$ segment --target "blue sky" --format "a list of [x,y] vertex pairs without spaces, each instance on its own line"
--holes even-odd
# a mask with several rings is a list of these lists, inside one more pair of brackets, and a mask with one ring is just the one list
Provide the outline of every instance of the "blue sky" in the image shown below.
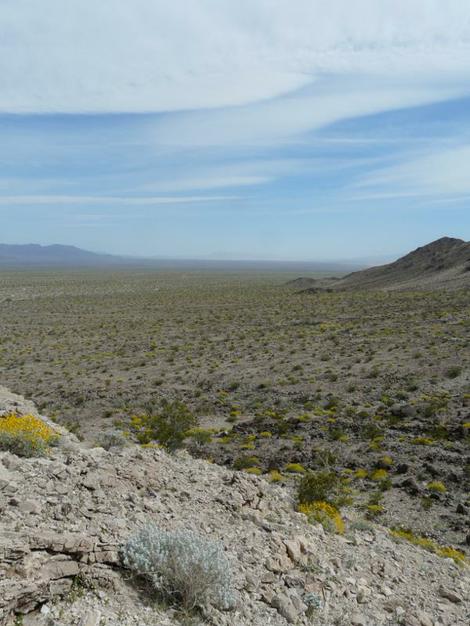
[[431,0],[357,1],[352,9],[347,1],[298,0],[294,8],[283,0],[240,2],[196,0],[173,7],[162,0],[102,1],[98,7],[87,1],[70,0],[66,11],[58,0],[8,0],[0,5],[0,220],[2,243],[68,243],[95,250],[137,255],[221,258],[257,258],[314,260],[395,255],[444,235],[470,239],[470,4],[450,0],[445,4]]

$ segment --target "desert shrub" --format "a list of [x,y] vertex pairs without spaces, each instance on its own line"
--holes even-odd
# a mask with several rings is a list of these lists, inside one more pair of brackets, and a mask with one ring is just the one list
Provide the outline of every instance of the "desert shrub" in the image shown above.
[[462,368],[459,366],[451,366],[453,367],[449,367],[446,371],[445,374],[447,378],[452,379],[457,378],[462,372]]
[[362,468],[358,468],[354,473],[354,477],[358,479],[363,479],[367,477],[368,476],[368,472],[366,469]]
[[280,482],[283,480],[283,476],[282,475],[278,470],[274,469],[270,471],[269,474],[270,481],[276,483],[276,482]]
[[444,558],[452,558],[456,564],[461,565],[467,562],[465,554],[457,549],[447,546],[443,546],[428,538],[414,534],[410,529],[399,528],[395,528],[390,531],[393,536],[402,539],[436,554]]
[[433,445],[434,442],[432,438],[427,437],[423,436],[419,436],[412,439],[411,443],[415,445],[423,445],[427,446],[429,445]]
[[299,504],[298,511],[306,515],[310,521],[317,521],[329,532],[335,532],[339,534],[344,534],[345,528],[344,522],[337,508],[327,502],[321,501],[316,501],[308,504]]
[[432,481],[427,484],[427,489],[432,492],[439,493],[445,493],[447,490],[443,482],[439,481]]
[[96,441],[97,445],[105,449],[105,450],[109,450],[112,448],[121,448],[127,445],[128,442],[124,434],[118,431],[102,431],[98,436]]
[[177,401],[171,402],[165,401],[161,409],[157,414],[149,413],[139,416],[134,416],[131,421],[131,427],[140,443],[145,444],[156,441],[169,450],[172,451],[182,446],[189,430],[197,426],[197,421],[195,417],[184,403]]
[[28,457],[35,456],[41,456],[47,453],[49,446],[54,445],[58,439],[58,434],[42,420],[32,415],[18,416],[15,414],[10,414],[5,416],[0,417],[0,450],[9,451],[18,456]]
[[301,464],[297,463],[290,463],[286,465],[285,470],[286,472],[291,473],[296,473],[303,474],[307,471],[306,470]]
[[246,473],[256,475],[260,475],[262,474],[262,470],[260,467],[254,466],[253,467],[249,467],[244,470]]
[[256,466],[260,461],[259,457],[246,455],[238,458],[234,460],[233,465],[234,469],[240,470],[247,469],[251,467]]
[[221,609],[230,609],[233,605],[233,596],[231,584],[231,572],[230,565],[220,543],[208,540],[194,532],[186,530],[165,531],[153,524],[148,524],[128,540],[121,552],[122,563],[136,574],[148,580],[154,591],[173,603],[180,605],[187,611],[211,603]]
[[202,445],[211,443],[213,431],[202,428],[194,428],[186,432],[187,437],[191,438],[193,442],[197,444],[202,446]]
[[383,506],[379,504],[373,504],[371,503],[366,505],[366,515],[367,519],[374,519],[382,514],[385,510]]
[[370,478],[375,481],[380,481],[384,480],[388,477],[388,473],[387,470],[383,469],[376,469],[371,473]]
[[309,504],[315,502],[322,501],[335,504],[341,490],[341,479],[335,472],[325,471],[320,471],[316,472],[310,471],[304,475],[299,485],[298,492],[298,500],[300,504]]

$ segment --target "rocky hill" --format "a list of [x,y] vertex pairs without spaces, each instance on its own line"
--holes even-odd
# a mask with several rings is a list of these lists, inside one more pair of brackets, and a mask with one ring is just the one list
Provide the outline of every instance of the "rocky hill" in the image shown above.
[[316,280],[307,278],[298,279],[289,283],[292,287],[309,291],[326,290],[360,290],[364,289],[405,290],[459,289],[470,287],[470,243],[459,239],[444,237],[424,246],[418,248],[394,262],[386,265],[370,268],[349,274],[339,280],[329,279]]
[[[230,626],[342,625],[379,626],[402,624],[408,626],[468,626],[470,613],[470,569],[392,537],[385,528],[346,517],[347,530],[343,536],[327,534],[321,525],[308,523],[305,515],[295,512],[292,496],[287,490],[245,473],[231,471],[182,453],[169,455],[160,449],[132,446],[109,449],[86,447],[61,428],[59,444],[44,458],[21,458],[9,452],[0,452],[0,624],[31,626],[127,626],[195,624]],[[226,612],[207,605],[199,617],[186,622],[170,607],[156,602],[121,564],[120,551],[127,538],[150,520],[163,529],[189,529],[221,543],[232,568],[235,604]],[[0,416],[12,413],[38,415],[32,404],[0,387]],[[58,427],[43,417],[48,426]]]

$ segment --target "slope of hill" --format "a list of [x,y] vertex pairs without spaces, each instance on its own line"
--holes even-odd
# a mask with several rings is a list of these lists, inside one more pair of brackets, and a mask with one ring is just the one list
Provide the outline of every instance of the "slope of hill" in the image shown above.
[[0,267],[27,267],[31,266],[46,267],[82,267],[105,266],[113,265],[123,263],[123,259],[111,255],[94,253],[72,246],[59,245],[57,244],[46,246],[35,244],[16,245],[12,244],[0,244]]
[[[384,626],[397,623],[413,626],[464,626],[468,624],[470,580],[468,568],[393,537],[380,525],[348,522],[345,536],[326,533],[321,525],[308,523],[305,515],[295,512],[291,493],[258,477],[191,458],[187,453],[169,455],[159,448],[144,448],[134,445],[109,450],[87,447],[69,433],[43,417],[43,421],[61,433],[59,443],[45,458],[21,458],[9,452],[0,452],[0,624],[32,626],[176,626],[181,624],[223,626],[351,625],[356,626]],[[150,521],[165,530],[186,529],[222,544],[232,572],[233,603],[228,611],[204,604],[200,616],[182,615],[171,606],[151,596],[149,585],[132,579],[120,560],[120,550],[130,535]],[[11,411],[38,415],[32,404],[0,387],[0,416]]]
[[[322,289],[360,290],[363,289],[406,290],[458,289],[470,287],[470,243],[456,238],[444,237],[417,249],[389,264],[354,272],[345,276],[340,280],[323,280],[316,284],[303,288],[307,291],[315,291]],[[292,286],[297,286],[294,280]]]

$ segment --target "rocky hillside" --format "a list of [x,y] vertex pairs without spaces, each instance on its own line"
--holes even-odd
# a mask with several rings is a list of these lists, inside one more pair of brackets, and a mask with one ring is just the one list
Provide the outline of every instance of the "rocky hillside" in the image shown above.
[[[120,549],[129,536],[150,520],[164,529],[189,529],[222,543],[232,568],[235,606],[226,612],[207,606],[200,617],[183,623],[235,626],[335,625],[372,626],[403,624],[409,626],[468,626],[470,614],[470,576],[468,568],[392,537],[385,528],[346,518],[347,531],[343,536],[326,534],[322,526],[308,524],[304,515],[295,512],[291,493],[256,476],[230,471],[182,453],[171,456],[159,449],[131,446],[109,450],[85,447],[63,429],[58,444],[47,457],[23,459],[9,452],[0,452],[0,625],[36,626],[136,626],[153,625],[170,626],[182,623],[174,609],[154,602],[146,589],[131,579],[129,571],[121,566]],[[0,387],[0,413],[37,414],[32,405]]]
[[340,289],[345,290],[376,289],[395,290],[406,290],[458,289],[470,287],[470,243],[459,239],[444,237],[429,244],[419,248],[389,264],[351,273],[339,280],[331,279],[318,280],[305,278],[293,281],[289,284],[295,288],[311,291]]

